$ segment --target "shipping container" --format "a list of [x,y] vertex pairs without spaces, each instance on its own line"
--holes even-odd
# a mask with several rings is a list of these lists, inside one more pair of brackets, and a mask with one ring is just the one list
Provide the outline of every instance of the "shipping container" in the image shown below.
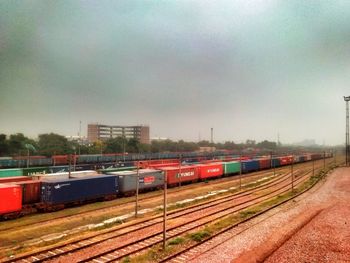
[[[63,166],[52,166],[48,167],[49,171],[48,173],[57,173],[68,172],[69,168],[69,166],[67,165]],[[72,166],[71,169],[73,169],[72,167],[74,166]]]
[[[88,170],[86,171],[79,171],[71,172],[71,178],[79,178],[91,176],[99,176],[99,173],[98,175],[97,171],[92,170]],[[67,176],[68,175],[70,174],[66,172]]]
[[[59,165],[63,165],[68,164],[68,155],[53,155],[52,157],[52,161],[54,166]],[[71,159],[71,163],[73,163],[73,156]]]
[[[13,159],[16,160],[27,160],[28,158],[28,156],[26,155],[24,156],[14,156]],[[44,159],[47,157],[45,156],[29,156],[30,161],[31,160],[40,159]]]
[[257,160],[244,160],[246,161],[242,161],[242,172],[245,173],[251,172],[254,171],[258,171],[259,169],[259,161]]
[[0,184],[4,183],[8,183],[26,181],[30,181],[31,179],[31,177],[25,176],[15,176],[13,177],[4,177],[0,178]]
[[223,165],[224,174],[226,175],[228,174],[232,174],[239,173],[240,171],[240,162],[234,161],[232,162],[224,162]]
[[1,195],[0,202],[0,215],[4,215],[4,214],[16,212],[20,212],[20,211],[22,207],[22,194],[21,187],[17,185],[13,184],[0,184],[0,197]]
[[271,159],[269,158],[260,158],[262,159],[257,159],[259,162],[259,166],[260,170],[267,169],[269,169],[271,166]]
[[210,163],[208,164],[204,164],[198,165],[199,173],[199,178],[202,180],[208,178],[219,177],[223,175],[223,167],[222,163]]
[[[199,179],[198,174],[198,167],[196,166],[185,166],[177,167],[179,166],[175,167],[166,167],[160,168],[165,174],[167,178],[167,184],[170,185],[175,185],[180,183],[193,182],[198,180]],[[181,172],[180,170],[181,167]]]
[[298,155],[294,155],[293,158],[293,162],[295,163],[299,163],[300,161],[300,156]]
[[279,157],[280,161],[280,165],[282,166],[284,165],[288,165],[292,164],[293,160],[293,156],[281,156],[283,157]]
[[106,174],[110,172],[128,171],[136,170],[138,168],[136,167],[133,166],[129,167],[120,167],[114,168],[102,169],[98,170],[99,173]]
[[204,160],[200,162],[203,164],[218,163],[222,163],[222,160],[218,159],[214,159],[210,160]]
[[173,163],[171,164],[179,165],[180,161],[179,159],[161,159],[157,160],[145,160],[137,162],[134,163],[134,167],[135,166],[139,165],[140,168],[148,168],[152,165],[165,164]]
[[174,167],[179,166],[179,163],[167,163],[163,164],[152,164],[148,165],[148,168],[153,169],[158,169],[164,167]]
[[[139,169],[139,189],[141,190],[157,188],[164,185],[164,176],[162,171],[149,169]],[[111,172],[107,174],[113,175],[118,177],[119,187],[119,192],[125,194],[123,193],[135,192],[136,190],[137,175],[137,171],[123,171],[119,172]]]
[[279,158],[272,158],[272,167],[270,168],[273,168],[280,167],[280,162]]
[[50,172],[49,167],[34,167],[30,168],[22,168],[23,171],[23,175],[27,176],[26,175],[30,176],[40,174],[46,174]]
[[15,184],[20,186],[22,189],[22,203],[23,205],[32,204],[40,202],[41,186],[41,181],[31,181],[16,182]]
[[23,174],[23,173],[22,169],[0,169],[0,177],[5,177],[22,176]]
[[115,196],[118,192],[118,179],[116,176],[104,175],[101,175],[93,177],[78,178],[66,180],[44,181],[42,182],[41,191],[41,200],[43,204],[50,205],[58,205],[72,203],[83,202],[105,198]]
[[37,174],[30,177],[34,180],[42,180],[46,181],[59,180],[68,180],[69,178],[69,177],[68,173],[64,172],[65,173],[61,173],[43,174]]

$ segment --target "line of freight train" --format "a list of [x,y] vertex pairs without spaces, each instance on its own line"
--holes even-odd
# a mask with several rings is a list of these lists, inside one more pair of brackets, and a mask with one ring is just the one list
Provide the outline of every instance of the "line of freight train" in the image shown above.
[[[226,151],[222,151],[208,152],[179,152],[157,153],[124,154],[116,153],[111,154],[83,155],[71,155],[71,162],[78,165],[91,164],[99,164],[103,163],[110,164],[117,164],[123,162],[133,162],[139,160],[171,159],[187,158],[192,159],[196,159],[199,161],[203,159],[213,158],[214,157],[232,155],[232,151]],[[27,156],[7,157],[0,157],[0,168],[11,168],[26,167],[27,165],[35,167],[38,166],[53,166],[68,165],[69,161],[69,155],[53,155],[52,157],[40,156],[29,156],[29,161]]]
[[[27,214],[39,211],[55,211],[67,207],[97,201],[110,200],[120,196],[132,195],[136,191],[137,179],[137,167],[125,167],[100,170],[98,174],[96,171],[84,171],[67,173],[39,174],[28,176],[9,176],[0,178],[0,217],[3,219],[15,218]],[[331,153],[324,156],[321,154],[306,154],[297,156],[284,156],[272,158],[264,157],[257,159],[252,159],[242,158],[241,163],[238,159],[216,160],[204,161],[197,164],[180,164],[179,160],[157,160],[153,160],[143,161],[138,163],[139,167],[138,171],[139,179],[138,183],[140,191],[147,191],[161,188],[164,184],[165,177],[169,187],[201,181],[219,177],[239,174],[241,172],[246,173],[297,163],[331,157]],[[4,171],[12,169],[5,169]]]

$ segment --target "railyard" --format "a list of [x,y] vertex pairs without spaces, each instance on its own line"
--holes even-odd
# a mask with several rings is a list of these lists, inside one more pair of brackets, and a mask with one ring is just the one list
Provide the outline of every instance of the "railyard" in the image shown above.
[[[150,261],[159,261],[179,252],[177,246],[170,245],[171,252],[156,253],[162,257],[154,257],[153,252],[159,248],[161,241],[161,211],[162,193],[153,192],[142,194],[140,198],[140,208],[146,209],[147,213],[140,215],[138,219],[131,221],[131,217],[115,221],[111,224],[100,224],[117,215],[133,214],[134,198],[129,197],[104,203],[100,207],[93,204],[49,214],[31,216],[7,222],[6,227],[0,228],[0,236],[6,245],[3,248],[3,259],[13,261],[21,254],[22,261],[55,261],[64,262],[69,258],[75,262],[93,260],[101,262],[106,262],[119,260]],[[229,219],[239,223],[245,213],[251,214],[249,209],[274,198],[282,198],[291,191],[291,187],[298,189],[309,182],[310,177],[321,171],[325,166],[334,165],[334,159],[327,159],[314,162],[295,164],[293,171],[291,165],[272,170],[266,170],[249,174],[245,174],[242,178],[242,190],[239,192],[239,180],[238,176],[197,183],[176,188],[169,189],[168,237],[168,245],[179,242],[179,246],[188,249],[194,241],[190,236],[199,233],[200,241],[223,229],[215,227],[215,231],[206,232],[209,224],[219,224],[234,215],[239,218]],[[183,199],[190,199],[189,203],[182,203]],[[11,240],[17,240],[17,244],[11,244]],[[60,229],[65,229],[63,235]],[[12,235],[7,235],[10,230]],[[40,233],[49,234],[44,236]]]
[[305,1],[284,0],[262,1],[204,1],[200,0],[178,1],[139,0],[131,1],[90,0],[86,1],[1,0],[0,6],[0,263],[58,262],[185,263],[350,263],[350,165],[349,60],[350,1],[339,0]]

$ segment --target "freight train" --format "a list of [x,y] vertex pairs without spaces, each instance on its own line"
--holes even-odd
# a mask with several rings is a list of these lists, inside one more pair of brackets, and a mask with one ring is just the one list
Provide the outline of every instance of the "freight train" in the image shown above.
[[[148,160],[136,163],[139,167],[108,168],[100,170],[98,175],[95,171],[47,174],[37,174],[33,176],[16,176],[0,178],[0,217],[4,219],[13,218],[37,211],[54,211],[68,206],[77,205],[100,200],[109,200],[121,196],[129,195],[135,193],[137,182],[137,173],[139,178],[138,185],[141,191],[156,189],[163,186],[165,177],[169,187],[217,178],[224,176],[236,175],[241,172],[246,173],[308,161],[331,157],[331,154],[304,154],[299,156],[263,157],[256,159],[249,159],[245,156],[241,159],[231,158],[224,161],[220,160],[203,161],[198,163],[184,164],[175,159],[171,160]],[[11,169],[0,170],[3,172]]]
[[110,154],[82,155],[71,155],[71,159],[68,155],[53,155],[52,157],[40,156],[28,156],[8,157],[0,157],[0,168],[18,168],[30,166],[38,167],[39,166],[61,166],[68,165],[69,161],[77,166],[88,165],[106,166],[111,165],[117,166],[121,163],[133,163],[134,161],[143,160],[170,159],[178,159],[180,158],[200,161],[201,160],[210,159],[221,156],[233,155],[233,151],[229,151],[221,150],[223,151],[207,152],[176,152],[154,153],[123,154],[117,153]]

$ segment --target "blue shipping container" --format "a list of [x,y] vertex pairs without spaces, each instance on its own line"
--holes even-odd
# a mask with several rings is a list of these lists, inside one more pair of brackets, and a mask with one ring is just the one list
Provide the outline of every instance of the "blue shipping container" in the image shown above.
[[62,204],[81,201],[86,201],[95,199],[103,197],[110,195],[114,195],[118,193],[118,180],[116,176],[105,176],[101,175],[101,176],[88,177],[82,178],[59,180],[49,181],[45,182],[43,180],[41,190],[41,202],[48,204]]
[[245,173],[253,171],[255,171],[259,170],[259,161],[257,160],[248,160],[246,161],[242,161],[242,172]]

